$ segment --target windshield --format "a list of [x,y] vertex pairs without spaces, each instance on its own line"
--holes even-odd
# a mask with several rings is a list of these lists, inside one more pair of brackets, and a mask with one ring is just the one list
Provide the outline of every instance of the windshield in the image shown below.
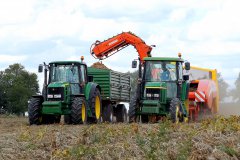
[[75,83],[79,83],[79,77],[78,70],[78,66],[70,65],[58,65],[54,66],[55,65],[51,66],[51,71],[50,76],[51,82],[64,82]]
[[175,81],[177,80],[176,75],[176,62],[166,61],[146,61],[145,68],[145,81]]

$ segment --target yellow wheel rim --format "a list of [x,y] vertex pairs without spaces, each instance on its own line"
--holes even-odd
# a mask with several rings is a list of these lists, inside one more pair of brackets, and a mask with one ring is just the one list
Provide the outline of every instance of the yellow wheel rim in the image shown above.
[[175,123],[178,123],[179,121],[179,116],[178,118],[179,112],[179,106],[176,106],[176,112],[175,119],[176,119]]
[[85,116],[86,111],[86,107],[84,103],[82,105],[82,121],[84,122],[86,118],[86,114]]
[[101,111],[100,104],[100,100],[99,96],[96,96],[95,103],[95,114],[97,119],[101,118],[100,117],[101,112],[100,109]]

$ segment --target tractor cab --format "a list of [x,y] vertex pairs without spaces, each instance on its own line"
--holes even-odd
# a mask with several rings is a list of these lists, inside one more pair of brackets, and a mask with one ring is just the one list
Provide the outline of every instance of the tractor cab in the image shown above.
[[183,76],[183,64],[184,60],[180,58],[152,57],[144,58],[144,67],[142,80],[141,91],[141,97],[142,101],[141,114],[150,114],[165,115],[169,112],[171,103],[174,98],[174,100],[178,99],[179,103],[182,103],[187,97],[187,85],[186,80],[188,80],[188,76]]
[[50,101],[56,101],[60,100],[62,101],[67,100],[64,98],[68,98],[64,95],[78,95],[83,94],[84,90],[83,92],[84,87],[87,82],[87,72],[86,74],[87,67],[85,64],[77,61],[55,61],[57,62],[52,62],[47,65],[40,65],[39,68],[39,72],[42,72],[44,66],[44,68],[45,79],[43,91],[44,97],[44,99]]
[[69,86],[70,95],[74,95],[83,94],[83,88],[86,83],[87,79],[86,78],[86,65],[79,62],[53,62],[49,64],[49,73],[48,92],[48,97],[46,98],[52,98],[55,96],[51,95],[52,91],[54,94],[54,88],[60,87]]

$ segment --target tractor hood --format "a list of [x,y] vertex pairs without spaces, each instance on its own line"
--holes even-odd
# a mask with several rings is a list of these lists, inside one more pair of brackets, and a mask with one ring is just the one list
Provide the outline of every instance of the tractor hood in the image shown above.
[[166,93],[167,89],[166,89],[167,87],[166,82],[146,82],[144,90],[144,95],[143,95],[145,100],[148,100],[143,103],[153,103],[153,102],[158,104],[159,102],[162,103],[166,103]]
[[69,86],[69,83],[67,82],[53,82],[49,84],[48,87],[55,88],[60,87],[64,87]]
[[166,83],[164,82],[146,82],[145,87],[145,88],[156,89],[166,89]]

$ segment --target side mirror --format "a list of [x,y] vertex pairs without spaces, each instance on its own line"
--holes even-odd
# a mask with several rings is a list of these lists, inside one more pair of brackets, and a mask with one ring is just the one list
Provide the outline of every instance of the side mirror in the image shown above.
[[43,72],[43,65],[41,63],[38,68],[38,72],[40,73]]
[[189,75],[183,75],[183,80],[185,81],[189,80]]
[[88,76],[88,82],[93,82],[93,76]]
[[137,61],[135,60],[133,61],[132,62],[132,68],[136,68],[137,66]]
[[186,62],[185,65],[185,70],[190,70],[190,62]]

